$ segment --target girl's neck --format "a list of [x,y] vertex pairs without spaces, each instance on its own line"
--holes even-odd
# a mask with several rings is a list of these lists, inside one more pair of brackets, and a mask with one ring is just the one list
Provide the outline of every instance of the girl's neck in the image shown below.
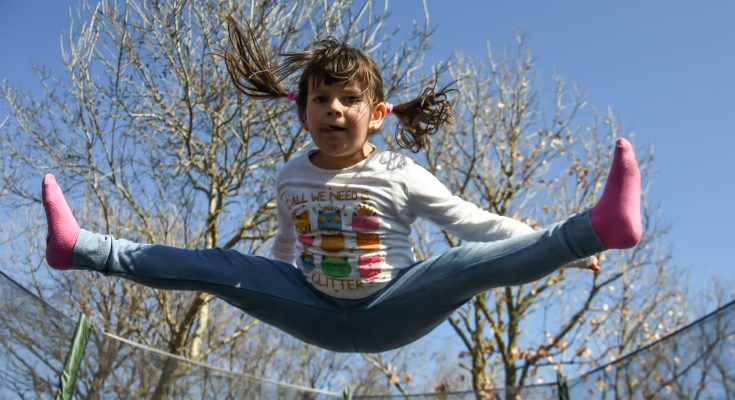
[[368,158],[371,154],[377,150],[375,146],[367,142],[361,151],[351,155],[342,157],[337,157],[327,156],[322,152],[318,150],[310,154],[309,157],[312,164],[319,168],[329,170],[337,170],[349,168],[359,163]]

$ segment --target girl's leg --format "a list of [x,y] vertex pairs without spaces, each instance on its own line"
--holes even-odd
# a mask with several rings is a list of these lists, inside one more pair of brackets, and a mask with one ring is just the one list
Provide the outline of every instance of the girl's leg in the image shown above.
[[[352,351],[353,343],[349,333],[344,307],[315,291],[295,267],[283,262],[245,255],[233,250],[217,249],[190,250],[158,245],[140,244],[80,230],[55,180],[47,176],[44,180],[44,202],[49,220],[49,235],[47,249],[47,261],[56,268],[65,269],[71,268],[92,270],[108,275],[117,276],[159,289],[203,291],[217,296],[255,317],[280,329],[308,343],[339,351]],[[56,258],[48,257],[55,253]]]
[[443,254],[418,263],[407,270],[387,288],[356,309],[351,316],[351,324],[358,350],[366,352],[384,351],[410,343],[431,331],[461,306],[475,295],[492,288],[525,284],[541,278],[553,272],[566,263],[604,250],[592,227],[589,215],[586,211],[545,230],[515,238],[488,243],[469,243],[450,250]]
[[408,270],[383,291],[356,309],[351,322],[358,350],[372,352],[383,351],[410,343],[432,330],[473,296],[491,288],[523,284],[542,278],[570,261],[589,256],[606,249],[632,247],[640,240],[641,232],[640,210],[640,176],[632,148],[626,140],[620,138],[616,144],[615,153],[609,177],[601,199],[590,211],[578,214],[543,231],[516,238],[490,243],[470,243],[450,250],[446,253],[419,263]]
[[79,234],[80,228],[75,219],[53,175],[48,174],[44,176],[42,187],[42,198],[48,224],[48,229],[46,255],[46,259],[49,265],[57,269],[71,269],[73,248]]
[[602,196],[596,205],[590,209],[590,216],[592,224],[600,240],[607,249],[624,249],[636,245],[640,240],[642,232],[640,213],[641,185],[641,178],[634,152],[631,143],[620,137],[616,142],[613,160]]
[[189,250],[160,245],[139,244],[81,230],[74,249],[73,264],[75,269],[89,269],[111,276],[117,276],[151,287],[170,290],[193,290],[206,292],[221,298],[260,320],[276,327],[308,343],[339,351],[349,351],[353,346],[344,316],[344,309],[315,291],[295,267],[285,262],[247,255],[228,249],[207,249]]

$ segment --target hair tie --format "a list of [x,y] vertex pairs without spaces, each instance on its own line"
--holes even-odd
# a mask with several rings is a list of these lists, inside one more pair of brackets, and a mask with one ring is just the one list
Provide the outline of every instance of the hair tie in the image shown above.
[[288,93],[287,97],[289,102],[295,102],[297,98],[298,94],[295,92],[292,91]]
[[392,113],[393,109],[393,104],[386,102],[385,101],[386,110],[386,114],[388,114]]

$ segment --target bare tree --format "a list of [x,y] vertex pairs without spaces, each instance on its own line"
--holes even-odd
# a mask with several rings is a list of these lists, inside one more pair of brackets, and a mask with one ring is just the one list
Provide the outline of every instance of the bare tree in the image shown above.
[[[607,175],[614,140],[622,131],[612,113],[585,112],[584,96],[559,77],[555,77],[556,90],[553,96],[539,93],[532,58],[519,35],[517,46],[502,57],[495,56],[488,47],[488,57],[479,61],[460,55],[449,65],[449,73],[457,83],[457,112],[460,118],[444,132],[432,139],[432,145],[422,154],[425,165],[457,194],[495,213],[512,216],[538,228],[563,219],[594,204]],[[448,320],[464,347],[460,355],[478,397],[515,397],[525,385],[552,381],[556,369],[579,372],[626,353],[679,325],[682,319],[668,315],[672,309],[679,315],[680,294],[668,271],[669,253],[658,244],[665,230],[651,208],[645,205],[645,233],[642,243],[632,250],[611,252],[602,255],[603,273],[597,274],[563,269],[541,280],[526,285],[494,289],[477,296]],[[424,257],[462,243],[447,232],[434,232],[431,228],[419,227],[416,246]],[[639,148],[638,154],[646,183],[650,179],[652,155]],[[497,387],[508,388],[502,393],[492,391]]]
[[[42,263],[43,225],[22,220],[40,221],[39,177],[44,170],[57,173],[84,228],[135,240],[192,248],[231,247],[250,254],[267,254],[267,242],[275,233],[273,180],[278,167],[309,144],[291,105],[282,101],[252,101],[234,91],[218,52],[227,45],[223,16],[247,20],[273,54],[305,48],[311,41],[332,35],[370,52],[380,62],[390,98],[400,98],[439,77],[456,80],[458,120],[439,135],[419,157],[421,162],[459,195],[498,214],[510,215],[540,228],[593,204],[606,177],[611,139],[623,133],[612,112],[584,114],[585,98],[558,77],[553,95],[540,93],[531,57],[521,39],[514,55],[498,58],[489,51],[487,59],[476,61],[459,54],[452,63],[426,68],[422,58],[431,34],[427,23],[415,26],[400,45],[386,35],[387,3],[303,0],[299,1],[103,1],[95,5],[81,4],[64,45],[65,77],[57,78],[39,68],[44,95],[30,96],[7,84],[1,90],[11,117],[0,122],[0,200],[4,213],[22,208],[27,218],[13,217],[9,228],[3,227],[3,251],[19,265],[32,265],[27,283],[42,298],[86,312],[103,329],[168,352],[237,372],[273,377],[313,387],[335,389],[333,370],[360,381],[363,393],[380,393],[386,382],[404,395],[415,366],[395,354],[358,357],[323,352],[264,326],[206,294],[160,291],[86,273],[49,273]],[[458,365],[467,369],[471,386],[482,397],[501,396],[490,391],[501,385],[509,388],[501,395],[514,398],[521,386],[549,379],[554,368],[577,371],[603,364],[665,333],[681,322],[681,295],[669,274],[669,253],[658,244],[665,231],[652,207],[645,207],[645,240],[634,250],[605,254],[602,275],[562,270],[542,280],[520,287],[495,289],[477,296],[449,320],[463,349]],[[154,365],[117,343],[94,337],[96,362],[82,375],[86,397],[95,398],[117,391],[131,397],[181,394],[192,367],[168,358]],[[419,224],[415,238],[417,252],[421,258],[462,243],[457,238]],[[442,369],[435,389],[461,388],[452,369]],[[646,181],[650,177],[653,154],[638,150]],[[390,126],[383,132],[390,147]]]
[[[732,398],[734,394],[732,360],[735,353],[735,303],[731,302],[682,328],[621,358],[600,367],[570,384],[570,397],[621,398],[639,397],[648,399],[657,398],[695,399],[700,398]],[[720,292],[714,295],[718,297],[725,292]]]
[[[406,35],[402,44],[390,39],[384,28],[388,2],[316,1],[132,1],[112,2],[103,0],[96,4],[80,4],[62,48],[66,75],[58,78],[39,68],[43,96],[30,96],[7,84],[1,89],[10,116],[0,127],[2,206],[39,210],[39,180],[43,171],[55,172],[84,228],[134,240],[192,248],[233,248],[249,254],[267,254],[267,241],[275,234],[274,189],[275,172],[286,160],[307,147],[308,141],[291,104],[285,101],[253,101],[236,92],[218,54],[227,44],[224,16],[233,15],[239,21],[247,20],[272,54],[301,50],[314,40],[333,36],[371,52],[383,65],[391,94],[400,94],[422,75],[417,71],[429,36],[428,29],[418,27]],[[314,368],[297,369],[284,366],[303,365],[306,353],[316,363],[337,368],[347,361],[347,356],[318,351],[272,331],[207,294],[155,290],[82,272],[54,273],[39,270],[44,226],[35,223],[29,240],[11,251],[25,265],[33,265],[34,289],[42,297],[87,313],[99,328],[192,360],[210,362],[236,371],[265,373],[313,386],[329,386],[329,374]],[[173,383],[188,372],[183,364],[163,359],[160,371],[149,365],[133,364],[120,376],[120,345],[106,342],[97,344],[98,360],[85,375],[88,398],[107,383],[148,382],[128,395],[158,397],[171,393]],[[285,348],[296,355],[288,359],[275,354]]]

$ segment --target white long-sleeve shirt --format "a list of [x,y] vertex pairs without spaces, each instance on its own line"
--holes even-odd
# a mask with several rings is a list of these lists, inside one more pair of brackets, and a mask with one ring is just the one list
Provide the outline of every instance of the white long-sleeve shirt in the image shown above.
[[415,257],[410,242],[411,224],[420,216],[466,241],[487,242],[513,237],[533,232],[532,228],[514,219],[490,213],[452,194],[437,178],[410,159],[397,153],[375,151],[363,161],[349,168],[338,170],[327,170],[316,167],[306,154],[290,160],[280,172],[277,179],[278,213],[278,232],[272,247],[272,257],[292,264],[302,270],[309,282],[320,291],[338,298],[363,298],[379,290],[394,278],[399,271],[415,263]]

